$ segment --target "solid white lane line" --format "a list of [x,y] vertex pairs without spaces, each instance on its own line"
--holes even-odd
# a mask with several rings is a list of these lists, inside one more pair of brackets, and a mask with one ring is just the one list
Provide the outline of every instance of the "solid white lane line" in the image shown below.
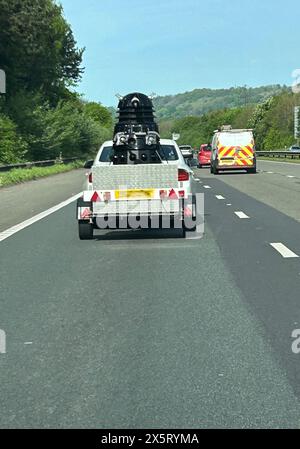
[[277,251],[285,258],[299,258],[299,256],[292,251],[283,244],[281,243],[271,243],[270,245]]
[[20,231],[41,220],[63,208],[77,200],[82,194],[83,193],[80,193],[76,195],[53,207],[31,218],[0,233],[0,242],[4,241],[5,240]]
[[206,189],[211,189],[211,187],[207,185],[202,186]]
[[225,198],[221,195],[216,195],[216,198],[219,200],[225,200]]
[[235,211],[234,213],[241,219],[248,219],[251,218],[244,213],[245,212],[239,211]]

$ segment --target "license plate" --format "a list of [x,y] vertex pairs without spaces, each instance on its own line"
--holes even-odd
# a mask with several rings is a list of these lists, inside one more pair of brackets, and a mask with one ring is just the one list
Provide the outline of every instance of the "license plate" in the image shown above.
[[116,200],[127,199],[150,199],[154,198],[155,189],[139,189],[137,190],[135,189],[131,189],[129,190],[116,191],[115,196]]
[[232,160],[222,160],[220,165],[230,165],[228,166],[234,165],[235,162],[233,158]]

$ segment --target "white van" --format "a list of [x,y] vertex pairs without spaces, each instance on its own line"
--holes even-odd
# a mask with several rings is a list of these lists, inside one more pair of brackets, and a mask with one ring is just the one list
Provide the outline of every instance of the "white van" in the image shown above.
[[211,173],[217,174],[222,170],[245,170],[249,173],[256,173],[256,166],[255,143],[252,129],[233,129],[229,126],[225,126],[220,130],[215,131],[212,143],[211,164]]

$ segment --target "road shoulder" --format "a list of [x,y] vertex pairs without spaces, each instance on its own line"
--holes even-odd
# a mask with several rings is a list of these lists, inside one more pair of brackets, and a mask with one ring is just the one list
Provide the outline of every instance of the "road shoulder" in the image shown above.
[[1,213],[0,218],[0,232],[2,232],[56,205],[79,193],[83,187],[85,170],[81,169],[64,173],[41,179],[27,182],[23,184],[0,188]]

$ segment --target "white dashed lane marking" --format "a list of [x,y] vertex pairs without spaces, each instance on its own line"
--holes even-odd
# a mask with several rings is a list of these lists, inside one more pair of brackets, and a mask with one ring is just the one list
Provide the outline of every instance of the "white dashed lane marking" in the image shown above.
[[241,219],[248,219],[251,218],[244,213],[245,212],[239,211],[235,211],[234,213]]
[[206,189],[211,189],[211,187],[207,185],[202,186]]
[[292,251],[283,244],[281,243],[271,243],[270,245],[278,252],[280,253],[283,258],[299,258],[299,256]]
[[225,200],[225,198],[221,195],[216,195],[216,198],[219,200]]

